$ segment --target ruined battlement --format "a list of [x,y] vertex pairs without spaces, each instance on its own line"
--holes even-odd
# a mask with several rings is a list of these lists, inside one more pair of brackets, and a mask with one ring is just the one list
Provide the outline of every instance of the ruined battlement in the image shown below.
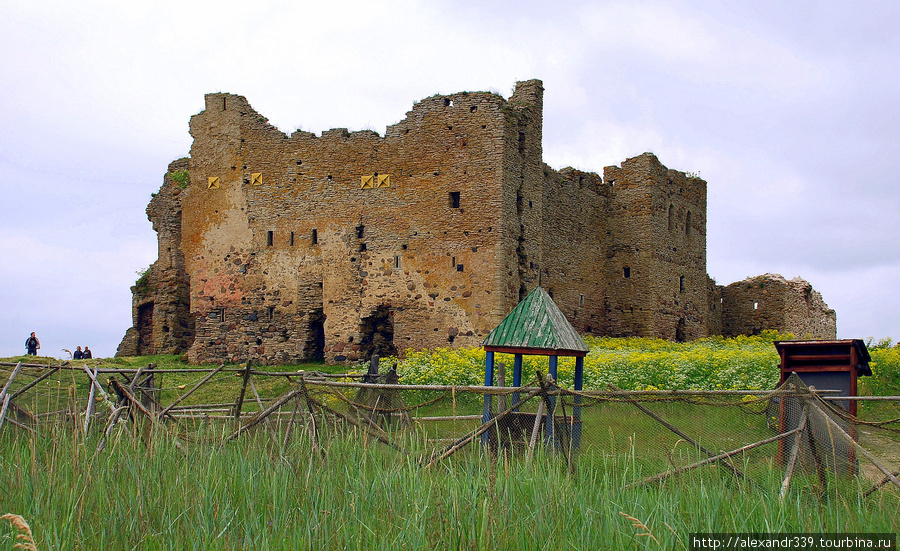
[[242,361],[251,358],[260,363],[289,363],[320,357],[330,362],[351,362],[413,348],[476,345],[534,286],[544,286],[577,329],[586,333],[693,339],[722,326],[706,271],[706,181],[666,167],[649,152],[604,169],[602,176],[569,168],[554,171],[542,159],[543,83],[533,80],[518,83],[509,100],[489,92],[465,92],[422,99],[382,136],[372,131],[281,132],[237,94],[207,94],[205,110],[190,118],[191,157],[174,162],[147,211],[159,236],[160,259],[151,267],[148,286],[133,289],[135,322],[119,353],[180,349],[193,361]]

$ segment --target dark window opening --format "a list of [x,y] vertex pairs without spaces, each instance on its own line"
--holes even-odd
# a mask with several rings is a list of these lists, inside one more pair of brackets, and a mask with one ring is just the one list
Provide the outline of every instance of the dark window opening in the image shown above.
[[456,271],[459,272],[463,272],[464,270],[464,265],[462,264],[458,264],[456,267]]
[[361,243],[359,247],[359,251],[362,252],[366,251],[367,250],[367,246],[366,243]]
[[460,192],[449,192],[449,208],[460,208]]
[[225,98],[223,98],[223,101],[222,106],[223,110],[227,110],[227,99]]
[[451,260],[451,267],[456,267],[457,263],[456,262],[456,258],[454,255]]
[[166,325],[165,324],[162,328],[162,330],[164,333],[168,333],[170,330],[170,328]]
[[267,310],[267,315],[269,321],[274,320],[275,314],[275,307],[274,307],[269,306]]
[[295,242],[295,234],[292,230],[290,233],[290,238],[289,242],[290,246],[294,246]]
[[364,225],[360,225],[356,227],[356,237],[361,240],[364,236],[364,229],[365,229]]
[[400,269],[401,265],[401,261],[400,258],[402,258],[398,255],[395,255],[394,258],[394,268],[396,269]]
[[318,238],[317,229],[312,229],[311,236],[311,244],[314,245],[318,244]]
[[623,268],[623,272],[624,278],[630,278],[631,276],[631,271],[630,267],[626,267],[628,266],[624,267]]
[[268,231],[267,234],[267,246],[273,246],[274,240],[274,231]]
[[585,296],[584,294],[580,294],[579,301],[579,307],[584,307],[585,301]]
[[685,278],[684,276],[680,276],[679,281],[679,292],[684,292],[685,286]]

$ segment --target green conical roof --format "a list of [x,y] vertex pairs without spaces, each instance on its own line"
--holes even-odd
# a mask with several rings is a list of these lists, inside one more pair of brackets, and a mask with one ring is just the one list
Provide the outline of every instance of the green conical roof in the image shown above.
[[588,347],[544,289],[538,286],[522,300],[484,340],[483,345],[486,350],[544,353],[550,352],[559,354],[583,356],[589,351]]

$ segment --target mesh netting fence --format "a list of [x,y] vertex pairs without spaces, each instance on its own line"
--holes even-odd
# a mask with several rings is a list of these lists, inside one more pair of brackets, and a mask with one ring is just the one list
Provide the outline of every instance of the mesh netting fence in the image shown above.
[[868,493],[886,485],[900,487],[900,419],[896,419],[897,400],[864,397],[875,405],[859,416],[849,415],[848,399],[808,387],[794,375],[778,388],[766,391],[628,391],[612,388],[576,392],[558,387],[547,376],[536,372],[530,382],[518,388],[397,384],[402,378],[394,370],[357,375],[333,375],[314,372],[279,373],[256,370],[249,366],[174,370],[97,368],[0,364],[4,385],[0,395],[0,438],[6,433],[38,434],[61,423],[95,438],[98,452],[112,434],[140,425],[152,427],[172,437],[187,452],[204,426],[215,425],[220,430],[209,432],[225,443],[245,438],[250,433],[268,434],[281,445],[300,440],[320,449],[329,439],[347,435],[398,452],[417,456],[424,469],[466,454],[503,454],[529,462],[537,454],[576,469],[581,464],[617,466],[626,485],[650,484],[705,469],[754,482],[777,473],[786,490],[792,480],[802,476],[823,488],[837,480],[855,479]]

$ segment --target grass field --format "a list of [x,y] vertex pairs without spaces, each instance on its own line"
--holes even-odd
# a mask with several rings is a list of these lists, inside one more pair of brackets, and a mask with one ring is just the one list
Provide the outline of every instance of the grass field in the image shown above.
[[[855,480],[835,480],[824,498],[816,493],[814,483],[801,481],[783,503],[777,499],[782,472],[773,468],[758,487],[733,480],[717,468],[705,468],[654,486],[627,490],[624,485],[633,478],[641,464],[626,457],[585,456],[572,473],[556,454],[538,453],[530,464],[516,456],[482,454],[479,447],[424,470],[414,456],[401,454],[385,446],[365,445],[353,434],[324,437],[325,459],[309,447],[309,439],[294,439],[285,446],[280,434],[261,432],[220,447],[218,434],[205,434],[190,443],[190,454],[184,456],[168,438],[133,438],[127,431],[119,434],[102,454],[94,454],[96,437],[85,439],[62,425],[46,438],[29,438],[6,431],[1,437],[0,480],[5,488],[2,510],[21,514],[30,522],[40,549],[687,549],[689,533],[712,531],[745,532],[897,532],[900,526],[896,513],[900,500],[892,489],[862,499]],[[0,525],[0,548],[11,548],[14,529]]]
[[[584,409],[584,447],[570,466],[563,454],[538,446],[532,461],[519,450],[492,454],[475,444],[427,469],[421,465],[438,438],[457,437],[479,425],[479,421],[456,421],[394,434],[400,451],[337,425],[321,423],[317,450],[306,433],[296,428],[287,439],[285,417],[223,444],[238,425],[232,420],[172,421],[163,432],[144,422],[126,423],[113,430],[103,452],[96,451],[103,432],[102,418],[85,434],[78,414],[47,416],[35,436],[6,424],[0,435],[0,512],[21,514],[31,526],[39,549],[688,549],[691,532],[900,532],[900,493],[890,485],[864,498],[872,477],[846,478],[829,473],[825,490],[814,474],[798,473],[784,502],[778,498],[783,474],[771,445],[737,457],[736,466],[751,475],[752,483],[736,479],[721,467],[703,467],[660,483],[633,488],[628,485],[644,477],[706,457],[627,403],[605,403]],[[772,340],[673,344],[631,339],[592,344],[594,380],[658,388],[666,382],[711,379],[710,388],[732,387],[746,378],[765,380]],[[649,407],[715,450],[731,449],[772,434],[761,407],[660,403]],[[398,361],[403,383],[429,376],[457,383],[479,368],[477,352],[434,351],[429,360],[423,352]],[[68,370],[48,379],[22,404],[34,411],[82,411],[88,386],[85,374]],[[875,376],[862,380],[862,393],[900,394],[900,351],[889,342],[871,347]],[[428,395],[405,391],[406,404],[429,403],[412,415],[480,414],[479,397]],[[242,382],[238,373],[223,373],[190,399],[193,404],[232,402]],[[168,403],[203,376],[197,373],[167,374],[159,382],[161,403]],[[91,360],[87,364],[135,368],[153,362],[163,368],[188,368],[175,356]],[[281,377],[254,377],[256,391],[265,398],[284,393],[292,384]],[[860,408],[872,420],[898,417],[895,403]],[[343,366],[314,365],[266,367],[269,371],[346,371]],[[12,548],[17,531],[11,524],[0,523],[0,550]],[[249,395],[243,410],[251,414],[259,407]],[[565,385],[565,365],[560,366],[561,381]]]

